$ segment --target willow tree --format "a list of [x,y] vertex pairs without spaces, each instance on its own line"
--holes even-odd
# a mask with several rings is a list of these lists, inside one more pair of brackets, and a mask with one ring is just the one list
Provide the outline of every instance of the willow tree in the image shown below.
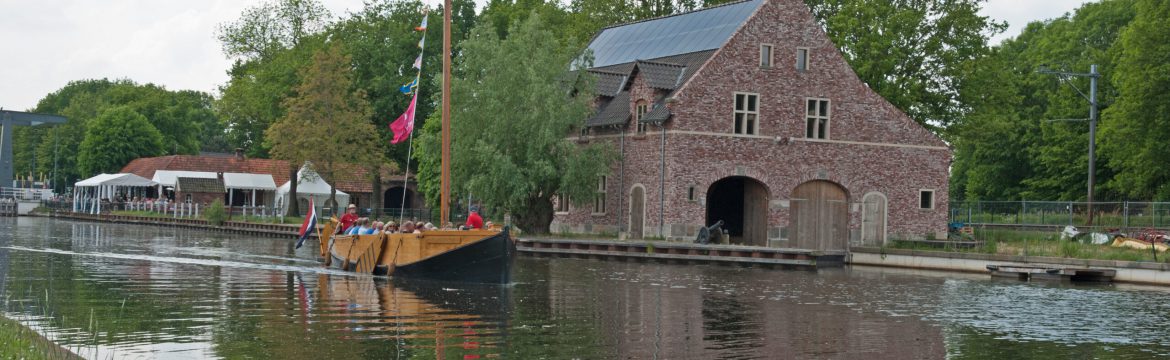
[[[548,233],[553,214],[552,197],[562,192],[573,199],[591,199],[598,176],[608,173],[612,151],[597,145],[581,146],[566,140],[590,113],[590,96],[572,96],[576,92],[563,81],[577,50],[556,37],[538,14],[510,26],[507,39],[500,39],[490,21],[482,21],[461,44],[452,85],[452,189],[467,194],[488,207],[510,212],[523,230],[539,233]],[[440,149],[437,121],[431,118],[415,144],[422,188],[433,203],[437,194]]]
[[381,152],[377,129],[368,121],[370,106],[363,91],[354,91],[351,76],[351,59],[343,53],[339,45],[331,45],[313,55],[312,62],[301,74],[302,82],[296,89],[296,96],[285,100],[286,114],[265,131],[265,137],[275,158],[289,161],[293,164],[310,163],[313,170],[330,184],[330,200],[336,204],[336,185],[339,166],[348,163],[361,165],[381,162]]

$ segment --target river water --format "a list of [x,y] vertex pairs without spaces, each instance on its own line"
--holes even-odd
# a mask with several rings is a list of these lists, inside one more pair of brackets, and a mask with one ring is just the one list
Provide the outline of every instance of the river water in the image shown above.
[[1044,359],[1151,358],[1170,356],[1170,291],[1164,288],[1118,285],[1078,286],[993,280],[989,276],[858,267],[811,272],[718,266],[691,266],[599,260],[519,258],[512,286],[439,285],[348,274],[322,269],[314,258],[315,243],[294,251],[291,239],[255,238],[186,229],[64,221],[40,218],[0,218],[0,309],[87,358],[241,359],[392,358],[491,359],[788,359],[855,358],[874,359]]

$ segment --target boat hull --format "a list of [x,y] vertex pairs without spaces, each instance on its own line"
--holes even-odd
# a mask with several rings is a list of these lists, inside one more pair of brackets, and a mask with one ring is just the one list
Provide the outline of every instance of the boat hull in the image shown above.
[[445,281],[510,284],[516,248],[506,228],[495,235],[410,264],[396,266],[392,274],[396,276]]

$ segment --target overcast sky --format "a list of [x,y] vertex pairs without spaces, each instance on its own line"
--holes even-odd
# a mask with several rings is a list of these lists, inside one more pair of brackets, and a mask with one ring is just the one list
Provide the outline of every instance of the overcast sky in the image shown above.
[[[33,108],[38,100],[74,80],[101,78],[127,78],[140,83],[155,83],[172,90],[189,89],[213,92],[228,79],[226,71],[232,64],[223,54],[215,35],[216,25],[236,20],[245,8],[257,4],[259,0],[107,0],[103,1],[21,0],[0,0],[0,14],[4,15],[0,25],[0,107],[12,110],[27,110]],[[1018,34],[1027,22],[1058,17],[1078,7],[1087,0],[988,0],[983,13],[995,19],[1008,21],[1010,26],[1007,32],[992,39],[993,43]],[[361,9],[363,0],[323,0],[336,17]],[[426,0],[435,5],[442,0]],[[481,7],[487,0],[477,0]]]

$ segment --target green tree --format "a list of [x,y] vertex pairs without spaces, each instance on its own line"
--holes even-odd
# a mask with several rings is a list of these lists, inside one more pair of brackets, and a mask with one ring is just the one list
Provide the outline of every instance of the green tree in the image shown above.
[[297,87],[296,96],[285,101],[288,113],[266,131],[266,139],[270,144],[274,157],[288,161],[293,164],[311,163],[315,172],[331,185],[331,200],[336,203],[336,175],[340,167],[346,163],[363,165],[381,162],[377,129],[368,121],[370,106],[362,91],[353,91],[351,76],[351,59],[342,53],[341,45],[331,45],[314,55],[311,64],[301,75],[304,81]]
[[965,110],[961,95],[967,86],[964,82],[970,78],[965,63],[986,56],[990,49],[986,39],[1007,27],[978,14],[983,0],[806,0],[813,13],[862,81],[912,118],[938,133],[945,135],[944,129],[959,119]]
[[128,106],[120,106],[105,110],[88,125],[84,138],[79,147],[78,166],[81,173],[87,176],[103,173],[115,173],[132,160],[141,157],[157,156],[163,153],[163,136],[145,117]]
[[1101,150],[1108,154],[1109,164],[1118,170],[1108,185],[1124,195],[1136,199],[1170,200],[1170,147],[1166,144],[1170,136],[1170,2],[1159,0],[1139,0],[1136,4],[1136,17],[1123,31],[1113,49],[1117,65],[1112,77],[1118,92],[1117,100],[1105,113],[1102,129]]
[[[510,26],[507,39],[500,39],[491,22],[481,22],[461,45],[452,85],[452,190],[471,194],[485,205],[512,213],[521,228],[530,232],[547,233],[553,212],[551,200],[554,194],[563,193],[575,199],[590,199],[598,175],[608,174],[613,152],[599,145],[579,146],[565,139],[589,114],[591,99],[585,96],[569,96],[573,92],[563,82],[567,66],[578,53],[576,48],[557,38],[538,13]],[[436,117],[432,116],[415,146],[420,163],[420,181],[432,202],[436,200],[440,144]]]

